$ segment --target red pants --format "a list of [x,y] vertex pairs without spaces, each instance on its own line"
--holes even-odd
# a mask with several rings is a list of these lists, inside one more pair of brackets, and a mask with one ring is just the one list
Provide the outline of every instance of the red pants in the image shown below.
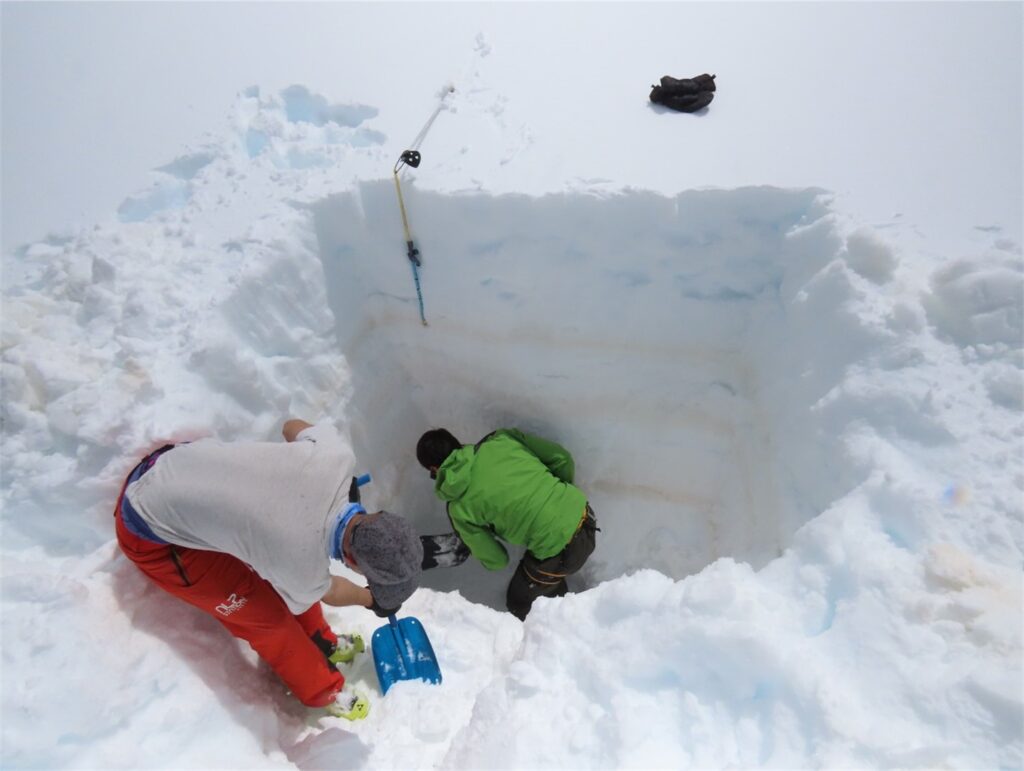
[[325,654],[311,638],[316,633],[333,645],[338,639],[325,621],[319,601],[301,615],[293,615],[274,588],[242,561],[228,554],[155,543],[137,537],[125,528],[120,515],[121,497],[115,511],[117,537],[121,550],[147,577],[164,590],[213,616],[234,636],[247,641],[260,657],[269,664],[300,701],[309,706],[317,707],[329,704],[344,685],[344,678],[327,660]]

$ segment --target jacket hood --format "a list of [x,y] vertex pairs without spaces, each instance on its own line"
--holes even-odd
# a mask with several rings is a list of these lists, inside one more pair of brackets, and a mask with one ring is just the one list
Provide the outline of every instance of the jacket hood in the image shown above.
[[442,465],[438,468],[435,489],[439,497],[448,502],[455,501],[462,497],[469,487],[474,456],[474,447],[464,447],[456,451],[452,452]]

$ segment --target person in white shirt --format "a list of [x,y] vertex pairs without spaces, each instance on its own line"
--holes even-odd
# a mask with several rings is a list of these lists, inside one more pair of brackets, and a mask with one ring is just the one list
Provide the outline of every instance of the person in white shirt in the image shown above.
[[[162,448],[147,456],[129,475],[114,512],[120,549],[158,586],[217,618],[234,636],[244,639],[270,665],[301,702],[353,720],[367,714],[366,698],[343,689],[345,681],[336,664],[350,660],[365,646],[358,636],[335,635],[323,617],[320,601],[336,606],[364,606],[384,616],[395,612],[417,587],[424,553],[419,538],[405,518],[386,512],[367,514],[358,501],[353,474],[355,458],[331,425],[292,419],[283,424],[284,442],[221,442],[211,438]],[[366,587],[330,573],[330,558],[340,559],[367,579]]]

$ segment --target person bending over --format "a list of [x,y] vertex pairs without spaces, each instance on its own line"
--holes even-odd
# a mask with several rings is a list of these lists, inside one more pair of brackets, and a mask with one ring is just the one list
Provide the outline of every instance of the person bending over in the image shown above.
[[[423,558],[421,542],[405,518],[386,512],[367,514],[358,501],[353,473],[355,457],[331,426],[290,419],[283,426],[285,442],[223,442],[210,438],[161,448],[146,456],[127,477],[114,509],[117,539],[122,551],[154,584],[217,619],[232,635],[244,640],[265,660],[301,702],[351,720],[364,717],[369,709],[365,697],[346,688],[337,664],[351,661],[365,647],[359,635],[336,635],[327,624],[320,605],[368,607],[382,616],[395,612],[417,587]],[[340,559],[367,579],[366,587],[330,573],[330,558]]]
[[508,585],[506,600],[509,611],[524,620],[536,598],[563,596],[568,590],[566,577],[579,571],[595,548],[597,521],[584,493],[573,485],[574,462],[569,452],[558,444],[514,429],[494,430],[475,445],[462,445],[447,429],[439,428],[424,432],[416,447],[417,459],[435,481],[435,494],[446,503],[452,524],[473,555],[488,569],[499,570],[508,565],[508,554],[501,541],[528,548]]

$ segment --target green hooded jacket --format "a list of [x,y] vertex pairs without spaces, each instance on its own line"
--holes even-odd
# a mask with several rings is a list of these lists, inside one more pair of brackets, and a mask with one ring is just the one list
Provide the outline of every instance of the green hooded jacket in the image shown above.
[[448,503],[448,513],[456,530],[476,558],[488,569],[497,570],[508,565],[508,554],[498,539],[526,547],[538,559],[547,559],[562,551],[574,535],[583,517],[587,501],[583,492],[573,485],[574,463],[569,451],[557,444],[513,429],[500,429],[475,445],[467,445],[451,453],[438,469],[435,487],[438,497]]

